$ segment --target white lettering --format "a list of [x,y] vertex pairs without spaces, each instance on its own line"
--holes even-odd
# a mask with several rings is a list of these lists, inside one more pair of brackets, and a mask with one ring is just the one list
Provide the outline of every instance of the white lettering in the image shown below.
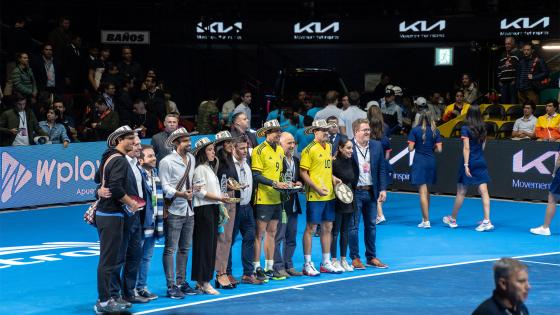
[[501,20],[500,24],[500,28],[504,30],[507,29],[511,28],[520,29],[531,29],[536,27],[537,25],[542,24],[542,28],[545,28],[549,26],[550,22],[550,18],[548,17],[544,17],[531,24],[530,19],[529,17],[522,17],[524,18],[519,18],[509,23],[508,24],[507,18]]
[[405,21],[401,22],[399,25],[399,31],[402,32],[406,32],[410,31],[415,32],[428,32],[433,30],[434,29],[439,27],[439,31],[445,30],[446,26],[446,21],[444,20],[440,20],[428,27],[427,25],[427,21],[425,20],[419,20],[407,26]]
[[79,251],[67,252],[59,254],[62,256],[73,257],[84,257],[97,256],[101,253],[100,252],[99,250],[81,250]]
[[[73,173],[72,165],[71,164],[67,162],[62,162],[64,163],[59,163],[57,166],[57,189],[60,189],[61,185],[61,182],[67,183],[72,177]],[[64,176],[62,174],[62,170],[66,168],[68,171],[68,175]]]
[[332,30],[333,33],[337,33],[339,31],[340,27],[340,23],[338,22],[334,22],[330,24],[323,28],[321,22],[312,22],[302,27],[300,22],[299,24],[299,22],[294,25],[294,33],[297,34],[303,33],[318,34],[325,33]]
[[50,166],[47,160],[42,161],[38,159],[36,182],[38,186],[42,186],[43,182],[44,180],[49,187],[56,160],[52,160],[50,164]]

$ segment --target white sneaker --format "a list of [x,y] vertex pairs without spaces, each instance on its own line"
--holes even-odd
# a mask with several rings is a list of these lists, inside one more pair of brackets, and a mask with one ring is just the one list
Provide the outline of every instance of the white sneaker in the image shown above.
[[386,217],[385,219],[384,215],[380,216],[377,216],[376,219],[375,223],[376,225],[386,222]]
[[551,235],[550,228],[545,228],[542,226],[538,226],[540,227],[532,228],[531,227],[530,232],[537,235],[549,236]]
[[304,266],[303,271],[302,271],[304,275],[309,276],[319,276],[320,274],[320,272],[315,269],[313,262],[308,262],[310,263],[305,263]]
[[347,272],[351,272],[355,270],[354,269],[352,265],[350,264],[344,259],[345,260],[342,260],[340,264],[342,268],[345,268],[343,269]]
[[494,229],[494,227],[490,221],[486,222],[485,224],[484,220],[480,225],[475,228],[476,231],[480,232],[489,231]]
[[454,219],[450,216],[447,216],[443,217],[443,223],[447,224],[450,228],[457,228],[458,226],[455,219]]
[[340,274],[341,272],[333,266],[333,264],[329,261],[326,262],[321,264],[320,267],[320,272],[323,273]]
[[332,263],[333,267],[338,271],[341,272],[341,273],[346,271],[340,264],[338,260],[334,260],[336,261],[332,261]]
[[427,229],[431,228],[431,226],[430,221],[422,221],[421,223],[416,226],[419,228],[423,228]]

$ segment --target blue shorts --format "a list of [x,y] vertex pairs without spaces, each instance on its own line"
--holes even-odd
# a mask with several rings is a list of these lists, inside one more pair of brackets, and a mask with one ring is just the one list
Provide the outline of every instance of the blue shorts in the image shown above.
[[328,201],[308,201],[307,203],[306,216],[308,224],[320,224],[325,221],[328,222],[335,222],[335,199]]

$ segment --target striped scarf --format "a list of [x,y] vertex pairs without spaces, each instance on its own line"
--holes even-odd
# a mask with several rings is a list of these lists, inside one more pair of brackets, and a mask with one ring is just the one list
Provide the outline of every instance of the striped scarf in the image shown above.
[[152,214],[150,227],[144,229],[144,237],[155,237],[158,239],[164,236],[163,219],[163,207],[164,203],[163,192],[161,182],[156,170],[154,168],[152,175],[153,175],[151,184],[149,183],[152,187],[152,193],[151,197],[152,205]]

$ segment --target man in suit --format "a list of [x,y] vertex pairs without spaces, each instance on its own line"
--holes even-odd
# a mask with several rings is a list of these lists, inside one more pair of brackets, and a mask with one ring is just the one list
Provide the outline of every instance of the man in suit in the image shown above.
[[359,238],[358,233],[360,221],[360,215],[363,215],[367,265],[378,268],[387,268],[388,266],[380,261],[377,257],[375,244],[376,238],[376,227],[375,222],[377,210],[377,201],[383,202],[386,198],[387,177],[386,172],[387,172],[382,145],[379,141],[370,139],[370,132],[369,121],[366,119],[359,119],[354,122],[352,126],[354,134],[353,145],[352,163],[356,174],[359,174],[355,187],[354,197],[358,210],[355,214],[350,223],[349,241],[352,264],[355,269],[365,269],[359,255]]
[[[278,224],[275,239],[274,270],[284,277],[297,276],[302,276],[303,274],[294,268],[292,258],[296,248],[296,243],[298,216],[302,211],[298,193],[288,195],[284,195],[282,199],[283,212],[282,217]],[[285,156],[283,160],[283,168],[282,177],[285,182],[291,182],[295,186],[301,186],[300,176],[298,171],[300,162],[298,158],[293,155],[295,147],[295,140],[292,134],[288,132],[282,132],[280,139],[280,144],[285,152]]]
[[346,139],[348,137],[347,136],[341,133],[339,127],[338,122],[339,124],[339,119],[335,116],[331,116],[327,118],[327,123],[332,125],[333,126],[329,128],[329,141],[331,144],[332,152],[332,156],[334,156],[337,150],[339,141],[342,139]]
[[54,93],[58,94],[63,93],[64,77],[59,60],[55,59],[53,55],[53,46],[48,43],[43,45],[40,55],[34,56],[31,61],[31,69],[33,72],[36,82],[38,92],[46,91],[50,93]]

